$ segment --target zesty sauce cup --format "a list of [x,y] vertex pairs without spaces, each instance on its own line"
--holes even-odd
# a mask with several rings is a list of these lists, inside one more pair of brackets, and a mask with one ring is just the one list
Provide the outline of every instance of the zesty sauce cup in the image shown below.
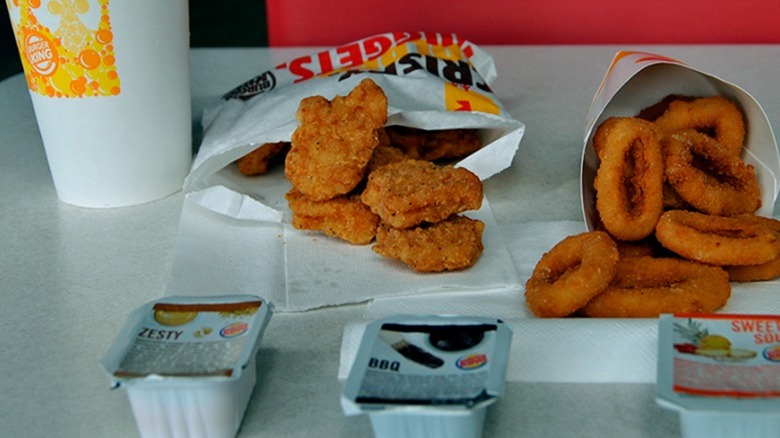
[[180,189],[191,162],[191,109],[189,67],[189,36],[188,3],[184,0],[55,0],[44,2],[37,0],[6,0],[16,40],[54,184],[59,198],[66,203],[86,207],[115,207],[143,203],[163,197]]
[[170,296],[150,302],[134,310],[103,357],[101,365],[109,376],[111,387],[126,389],[140,435],[146,438],[189,438],[194,437],[227,438],[235,436],[240,427],[247,406],[256,383],[256,358],[262,336],[272,314],[272,304],[259,297],[250,294],[201,297]]

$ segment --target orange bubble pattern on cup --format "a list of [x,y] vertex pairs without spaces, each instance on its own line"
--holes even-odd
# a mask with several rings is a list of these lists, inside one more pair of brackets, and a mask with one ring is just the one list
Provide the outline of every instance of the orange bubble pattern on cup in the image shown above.
[[[29,88],[34,93],[55,98],[75,98],[119,95],[121,90],[114,49],[114,35],[112,31],[108,5],[110,0],[6,0],[12,20],[16,39]],[[96,29],[85,25],[81,18],[93,8],[99,8],[99,20]],[[42,22],[58,22],[57,26],[46,27]]]

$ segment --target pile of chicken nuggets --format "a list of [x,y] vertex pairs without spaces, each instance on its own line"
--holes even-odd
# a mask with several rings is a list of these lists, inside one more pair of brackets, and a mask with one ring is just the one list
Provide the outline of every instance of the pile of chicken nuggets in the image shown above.
[[435,272],[461,270],[474,265],[484,249],[482,242],[483,222],[461,215],[466,211],[480,209],[483,197],[481,180],[469,170],[437,163],[463,157],[483,147],[475,130],[461,129],[429,131],[397,126],[387,126],[387,96],[372,79],[363,79],[348,95],[335,97],[330,101],[321,96],[310,96],[301,101],[296,114],[300,124],[293,134],[290,143],[268,143],[237,161],[239,171],[247,176],[266,173],[273,160],[284,161],[284,172],[293,187],[285,196],[292,214],[292,225],[298,229],[320,231],[353,244],[366,245],[374,243],[372,250],[387,258],[400,260],[417,272]]

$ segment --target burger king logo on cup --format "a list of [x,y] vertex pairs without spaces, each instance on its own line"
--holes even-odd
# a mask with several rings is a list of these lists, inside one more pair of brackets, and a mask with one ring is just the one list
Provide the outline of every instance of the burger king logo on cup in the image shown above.
[[77,98],[119,95],[122,91],[115,50],[115,34],[109,11],[109,0],[52,0],[44,2],[40,0],[14,0],[6,2],[29,89],[36,94],[52,98]]
[[56,70],[58,65],[57,63],[58,57],[56,49],[52,41],[42,34],[35,31],[31,31],[25,36],[24,43],[24,53],[32,69],[38,74],[42,76],[51,76]]

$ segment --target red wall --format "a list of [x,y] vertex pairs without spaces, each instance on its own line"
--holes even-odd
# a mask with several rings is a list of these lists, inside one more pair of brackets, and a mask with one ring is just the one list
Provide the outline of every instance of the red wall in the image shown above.
[[312,1],[308,0],[266,0],[270,46],[335,46],[379,33],[399,31],[418,31],[454,33],[479,45],[508,44],[733,44],[780,43],[780,0],[648,0],[640,2],[613,0],[517,0],[391,0],[387,1],[355,0]]

